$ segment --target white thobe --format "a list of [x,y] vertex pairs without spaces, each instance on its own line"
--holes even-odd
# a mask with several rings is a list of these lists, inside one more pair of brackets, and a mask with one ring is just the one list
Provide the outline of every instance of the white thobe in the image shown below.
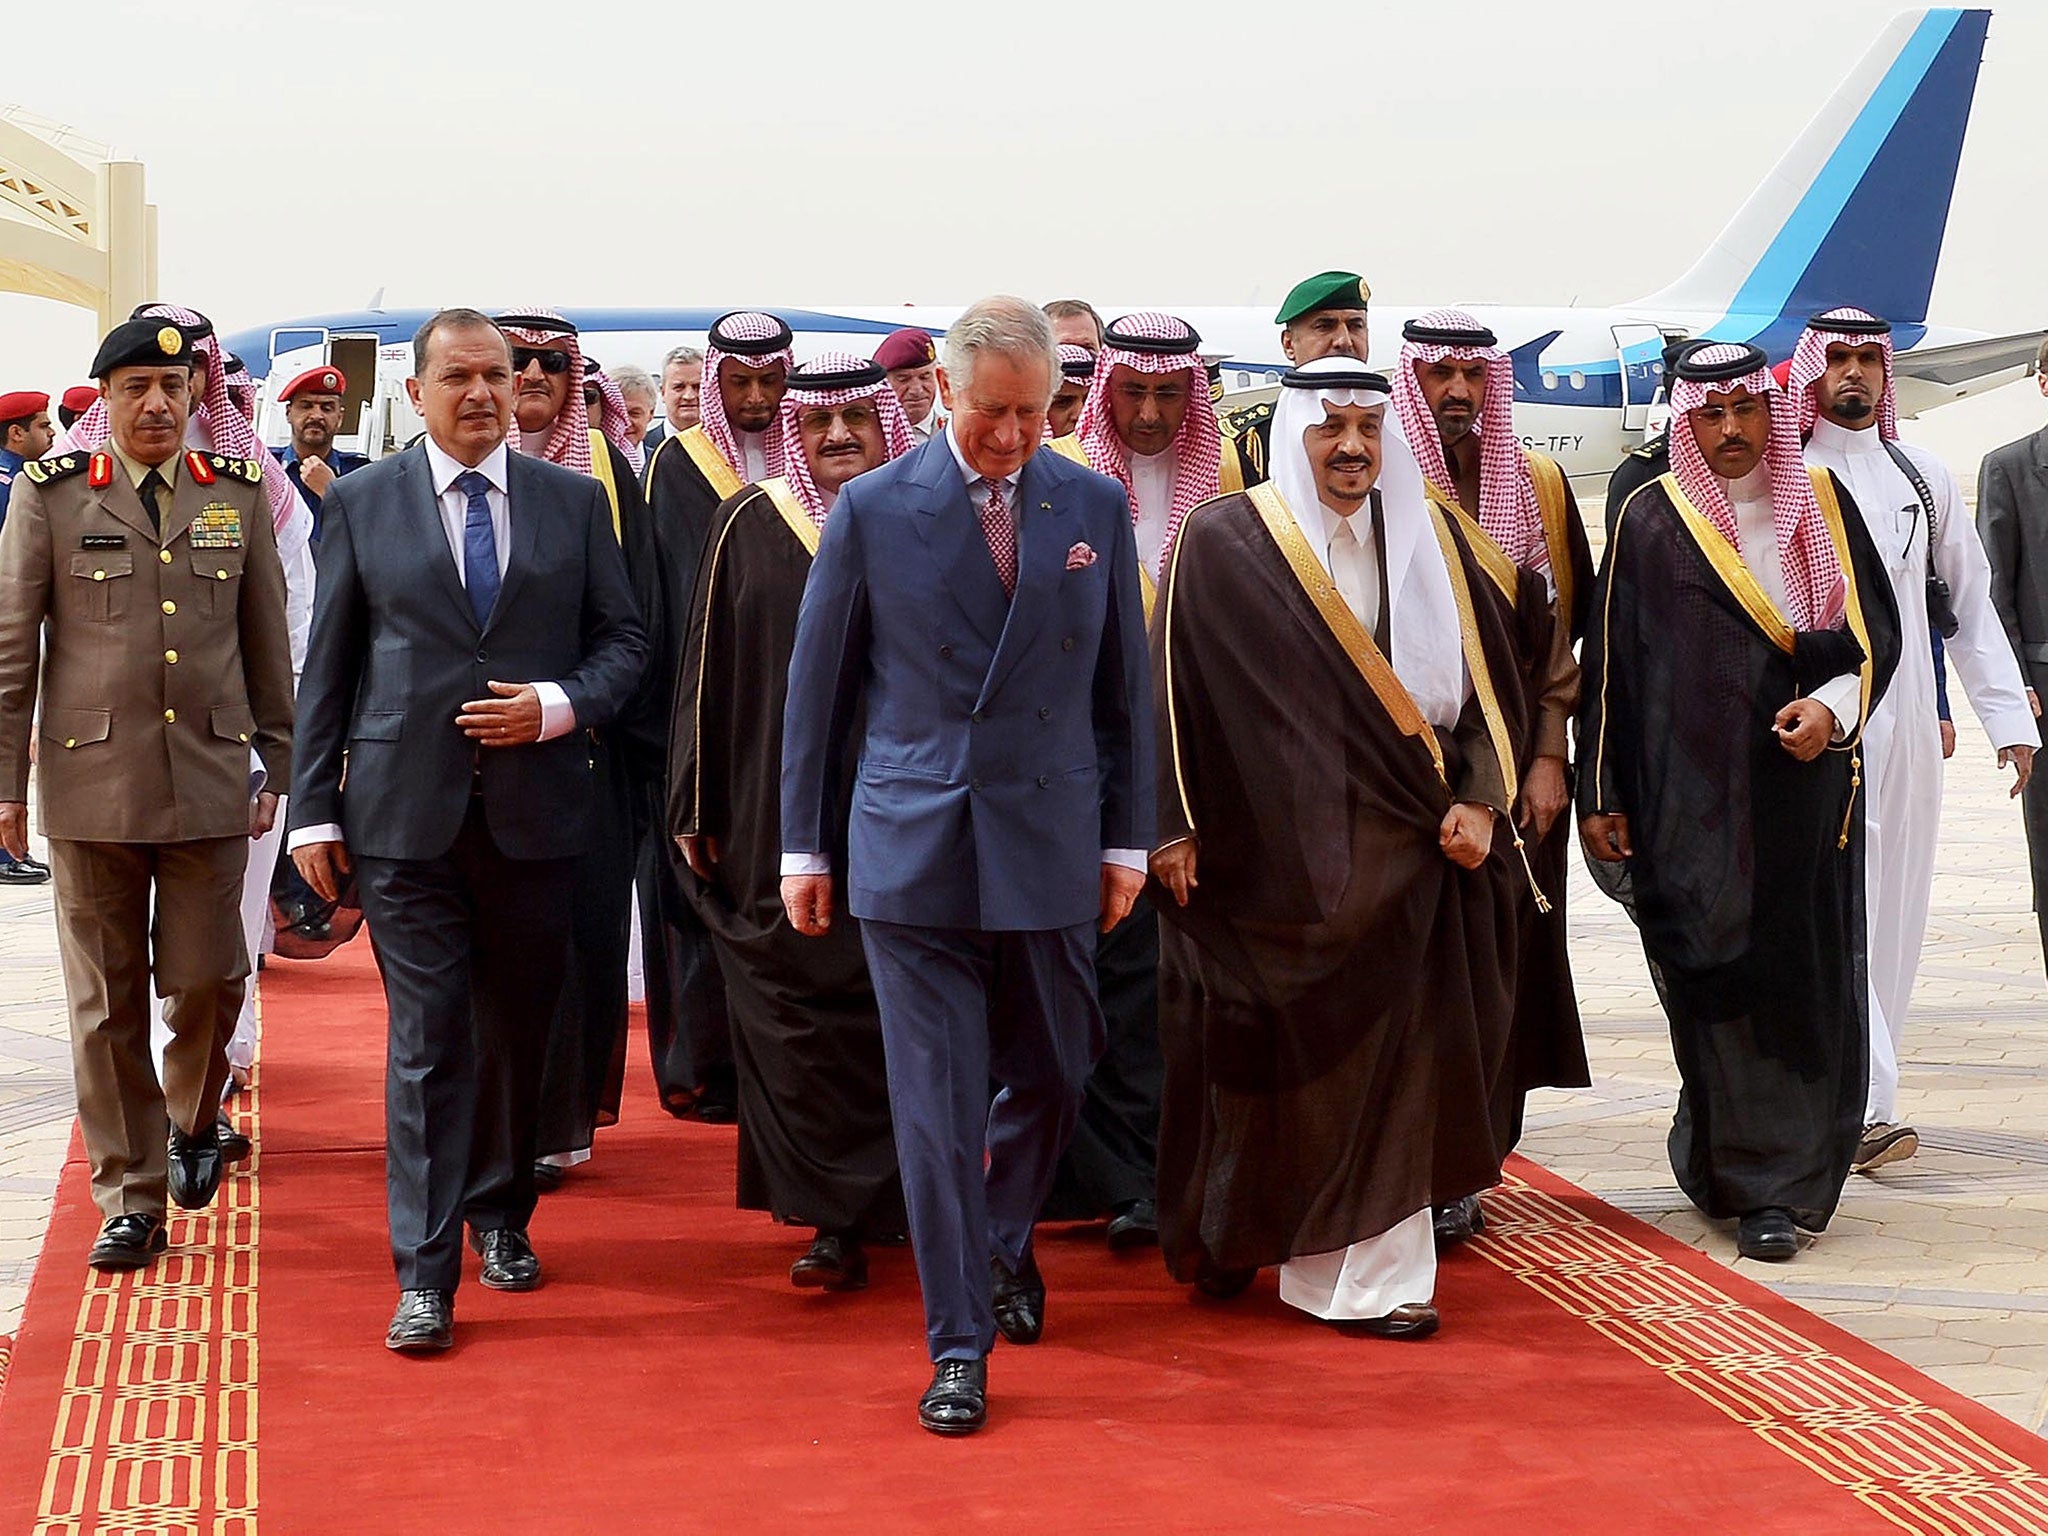
[[[1436,1263],[1432,1210],[1426,1205],[1382,1233],[1334,1251],[1290,1258],[1280,1268],[1280,1296],[1285,1302],[1322,1319],[1358,1321],[1382,1317],[1406,1304],[1430,1304],[1435,1293]],[[1370,634],[1378,618],[1380,580],[1371,519],[1364,509],[1348,518],[1322,507],[1326,537],[1320,552],[1340,595]]]
[[[1899,1046],[1924,940],[1934,873],[1944,775],[1925,584],[1929,568],[1927,518],[1911,480],[1886,453],[1877,428],[1849,429],[1818,419],[1806,455],[1809,465],[1831,470],[1846,484],[1888,572],[1900,615],[1901,655],[1897,670],[1866,726],[1861,750],[1865,823],[1865,871],[1870,1030],[1868,1122],[1891,1122],[1897,1111]],[[2039,737],[2010,644],[1990,599],[1988,562],[1952,472],[1930,453],[1900,443],[1933,494],[1936,509],[1933,569],[1949,584],[1959,630],[1943,644],[1993,745],[2038,745]]]
[[[1745,566],[1781,615],[1791,613],[1771,501],[1768,463],[1764,463],[1741,481],[1723,481],[1736,519],[1740,550]],[[1836,720],[1834,735],[1839,740],[1854,730],[1860,718],[1860,674],[1849,672],[1813,688],[1809,696],[1828,707]]]
[[1170,521],[1177,467],[1177,454],[1169,448],[1153,456],[1131,455],[1129,459],[1135,532],[1141,567],[1156,578],[1160,575],[1165,543]]

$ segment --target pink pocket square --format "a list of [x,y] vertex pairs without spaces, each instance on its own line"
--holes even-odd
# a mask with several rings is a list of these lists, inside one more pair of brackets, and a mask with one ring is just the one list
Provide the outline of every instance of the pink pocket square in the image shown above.
[[1069,571],[1085,569],[1095,564],[1097,560],[1096,552],[1085,542],[1076,542],[1067,553],[1065,569]]

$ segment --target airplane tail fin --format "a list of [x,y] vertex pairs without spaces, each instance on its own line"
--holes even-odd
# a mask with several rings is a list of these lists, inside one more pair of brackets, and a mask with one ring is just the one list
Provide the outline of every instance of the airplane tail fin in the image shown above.
[[1855,304],[1910,328],[1926,317],[1991,12],[1984,9],[1924,9],[1896,16],[1700,259],[1678,280],[1640,304],[1722,317],[1701,331],[1728,340],[1754,340],[1775,355],[1788,350],[1806,316],[1834,305]]

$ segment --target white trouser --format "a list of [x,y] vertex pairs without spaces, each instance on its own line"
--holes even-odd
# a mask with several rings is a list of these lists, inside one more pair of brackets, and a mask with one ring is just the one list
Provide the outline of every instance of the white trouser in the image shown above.
[[1325,1320],[1363,1320],[1383,1317],[1405,1304],[1427,1304],[1433,1300],[1437,1265],[1431,1208],[1426,1206],[1382,1234],[1336,1251],[1290,1259],[1280,1269],[1280,1296],[1286,1303]]

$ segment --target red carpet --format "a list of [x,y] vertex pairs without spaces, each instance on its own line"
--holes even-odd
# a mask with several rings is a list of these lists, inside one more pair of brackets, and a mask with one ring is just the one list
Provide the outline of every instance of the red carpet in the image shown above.
[[329,960],[271,970],[255,1124],[260,1158],[209,1213],[174,1224],[175,1251],[144,1283],[88,1279],[82,1260],[96,1222],[73,1157],[0,1405],[0,1532],[479,1532],[1020,1530],[1262,1532],[1289,1527],[1473,1533],[1610,1531],[2037,1532],[2048,1530],[2048,1444],[1533,1166],[1488,1200],[1491,1233],[1444,1266],[1444,1333],[1422,1346],[1344,1337],[1280,1305],[1270,1275],[1241,1303],[1202,1306],[1167,1281],[1155,1257],[1111,1258],[1092,1229],[1048,1229],[1040,1250],[1052,1291],[1046,1342],[993,1356],[991,1428],[966,1442],[943,1442],[916,1429],[912,1404],[926,1377],[914,1272],[907,1250],[883,1251],[864,1295],[796,1294],[784,1278],[799,1239],[731,1206],[731,1131],[674,1123],[654,1108],[644,1061],[635,1062],[625,1124],[600,1135],[597,1160],[545,1201],[533,1231],[550,1279],[531,1296],[459,1293],[457,1350],[437,1360],[395,1359],[380,1344],[394,1296],[383,1225],[380,995],[364,944]]

